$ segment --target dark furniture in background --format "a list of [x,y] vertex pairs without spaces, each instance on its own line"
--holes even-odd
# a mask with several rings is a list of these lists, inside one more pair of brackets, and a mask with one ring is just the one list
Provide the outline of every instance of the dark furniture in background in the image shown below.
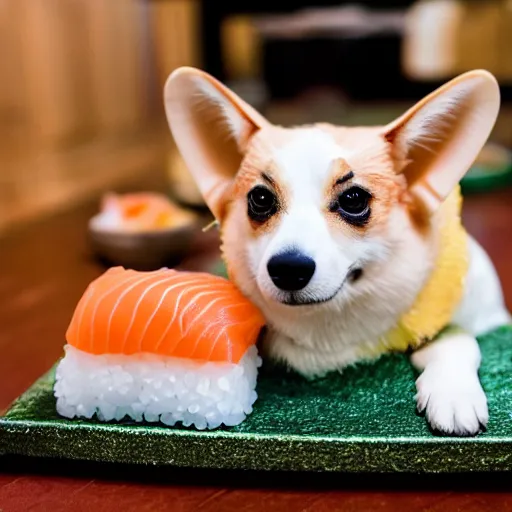
[[[263,43],[262,60],[262,78],[272,99],[291,98],[310,87],[319,86],[332,86],[344,91],[345,95],[356,100],[411,99],[421,97],[439,84],[414,82],[406,78],[401,71],[400,56],[401,35],[397,34],[378,33],[368,37],[337,37],[319,35],[298,40],[278,38],[265,38]],[[228,80],[221,49],[221,32],[222,22],[231,15],[247,14],[255,16],[292,13],[304,8],[339,7],[345,5],[355,5],[381,11],[405,9],[413,4],[414,0],[396,0],[392,1],[366,0],[356,2],[333,0],[316,3],[311,1],[274,1],[214,2],[203,0],[201,4],[201,45],[204,69],[222,81]]]
[[335,6],[347,5],[356,3],[362,6],[381,9],[392,8],[405,8],[413,4],[414,0],[364,0],[355,2],[348,0],[334,0],[317,2],[302,0],[292,1],[280,0],[245,0],[236,2],[232,0],[213,1],[209,0],[201,0],[201,34],[202,40],[201,45],[204,67],[206,71],[210,73],[221,81],[226,79],[226,73],[223,63],[221,47],[221,28],[223,20],[232,15],[241,14],[251,14],[255,15],[270,14],[284,14],[310,7]]
[[[291,40],[267,38],[263,44],[262,78],[271,99],[289,99],[312,86],[332,86],[343,92],[350,100],[417,100],[442,84],[445,80],[437,82],[418,82],[407,78],[402,72],[400,58],[401,36],[397,34],[377,34],[367,37],[313,37],[302,40]],[[232,15],[280,15],[293,13],[306,8],[357,6],[379,11],[394,10],[407,10],[416,0],[323,0],[319,2],[303,0],[294,1],[278,0],[217,1],[201,0],[201,49],[204,69],[221,81],[229,81],[222,54],[221,29],[223,21]],[[500,83],[504,102],[512,99],[512,85]],[[466,0],[476,2],[486,0]]]

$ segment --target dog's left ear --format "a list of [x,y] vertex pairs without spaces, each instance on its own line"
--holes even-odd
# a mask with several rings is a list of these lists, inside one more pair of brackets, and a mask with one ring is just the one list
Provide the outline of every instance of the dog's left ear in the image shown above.
[[392,145],[393,155],[399,170],[405,174],[411,192],[419,199],[432,214],[454,188],[471,166],[486,142],[493,128],[499,111],[500,97],[499,87],[495,78],[489,72],[477,70],[460,75],[429,95],[384,129],[384,135]]
[[195,68],[183,67],[171,73],[165,85],[164,96],[166,115],[173,137],[182,156],[209,208],[218,220],[222,218],[225,204],[229,198],[234,177],[238,171],[249,140],[261,128],[268,123],[261,115],[229,89],[210,75]]

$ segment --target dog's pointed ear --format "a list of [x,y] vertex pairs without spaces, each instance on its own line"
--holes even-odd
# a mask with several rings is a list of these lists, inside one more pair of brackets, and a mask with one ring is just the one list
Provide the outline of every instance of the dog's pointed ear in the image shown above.
[[230,193],[231,185],[240,166],[249,139],[268,122],[261,115],[229,89],[207,73],[194,68],[182,67],[171,73],[164,87],[164,98],[166,114],[171,132],[186,165],[194,178],[205,201],[217,220],[222,219],[225,203]]
[[384,135],[392,145],[392,153],[399,171],[405,174],[410,191],[420,199],[429,212],[433,213],[449,194],[472,165],[491,133],[499,111],[500,93],[496,79],[488,72],[480,70],[465,73],[452,80],[429,95],[384,129]]

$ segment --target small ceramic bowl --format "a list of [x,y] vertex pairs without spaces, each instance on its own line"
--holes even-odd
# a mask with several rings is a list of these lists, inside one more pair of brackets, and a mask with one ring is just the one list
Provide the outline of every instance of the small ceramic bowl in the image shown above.
[[95,221],[97,216],[92,218],[89,224],[89,238],[95,254],[110,264],[117,265],[136,270],[154,270],[164,267],[170,267],[175,265],[188,253],[194,238],[198,233],[202,226],[196,216],[187,222],[174,227],[138,232],[125,232],[99,226]]

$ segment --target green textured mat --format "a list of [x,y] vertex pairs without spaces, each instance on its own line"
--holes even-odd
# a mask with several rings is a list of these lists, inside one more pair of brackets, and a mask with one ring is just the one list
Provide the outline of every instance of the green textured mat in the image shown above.
[[15,402],[0,423],[0,453],[99,461],[203,468],[369,472],[441,472],[502,471],[512,469],[512,328],[504,327],[480,340],[483,356],[481,379],[489,398],[490,418],[487,432],[475,438],[437,437],[429,431],[425,419],[415,413],[415,374],[404,355],[385,356],[373,364],[364,364],[313,382],[276,368],[262,368],[258,383],[259,398],[252,414],[241,426],[209,432],[127,423],[102,424],[91,421],[70,421],[57,417],[52,391],[53,371],[43,377]]

